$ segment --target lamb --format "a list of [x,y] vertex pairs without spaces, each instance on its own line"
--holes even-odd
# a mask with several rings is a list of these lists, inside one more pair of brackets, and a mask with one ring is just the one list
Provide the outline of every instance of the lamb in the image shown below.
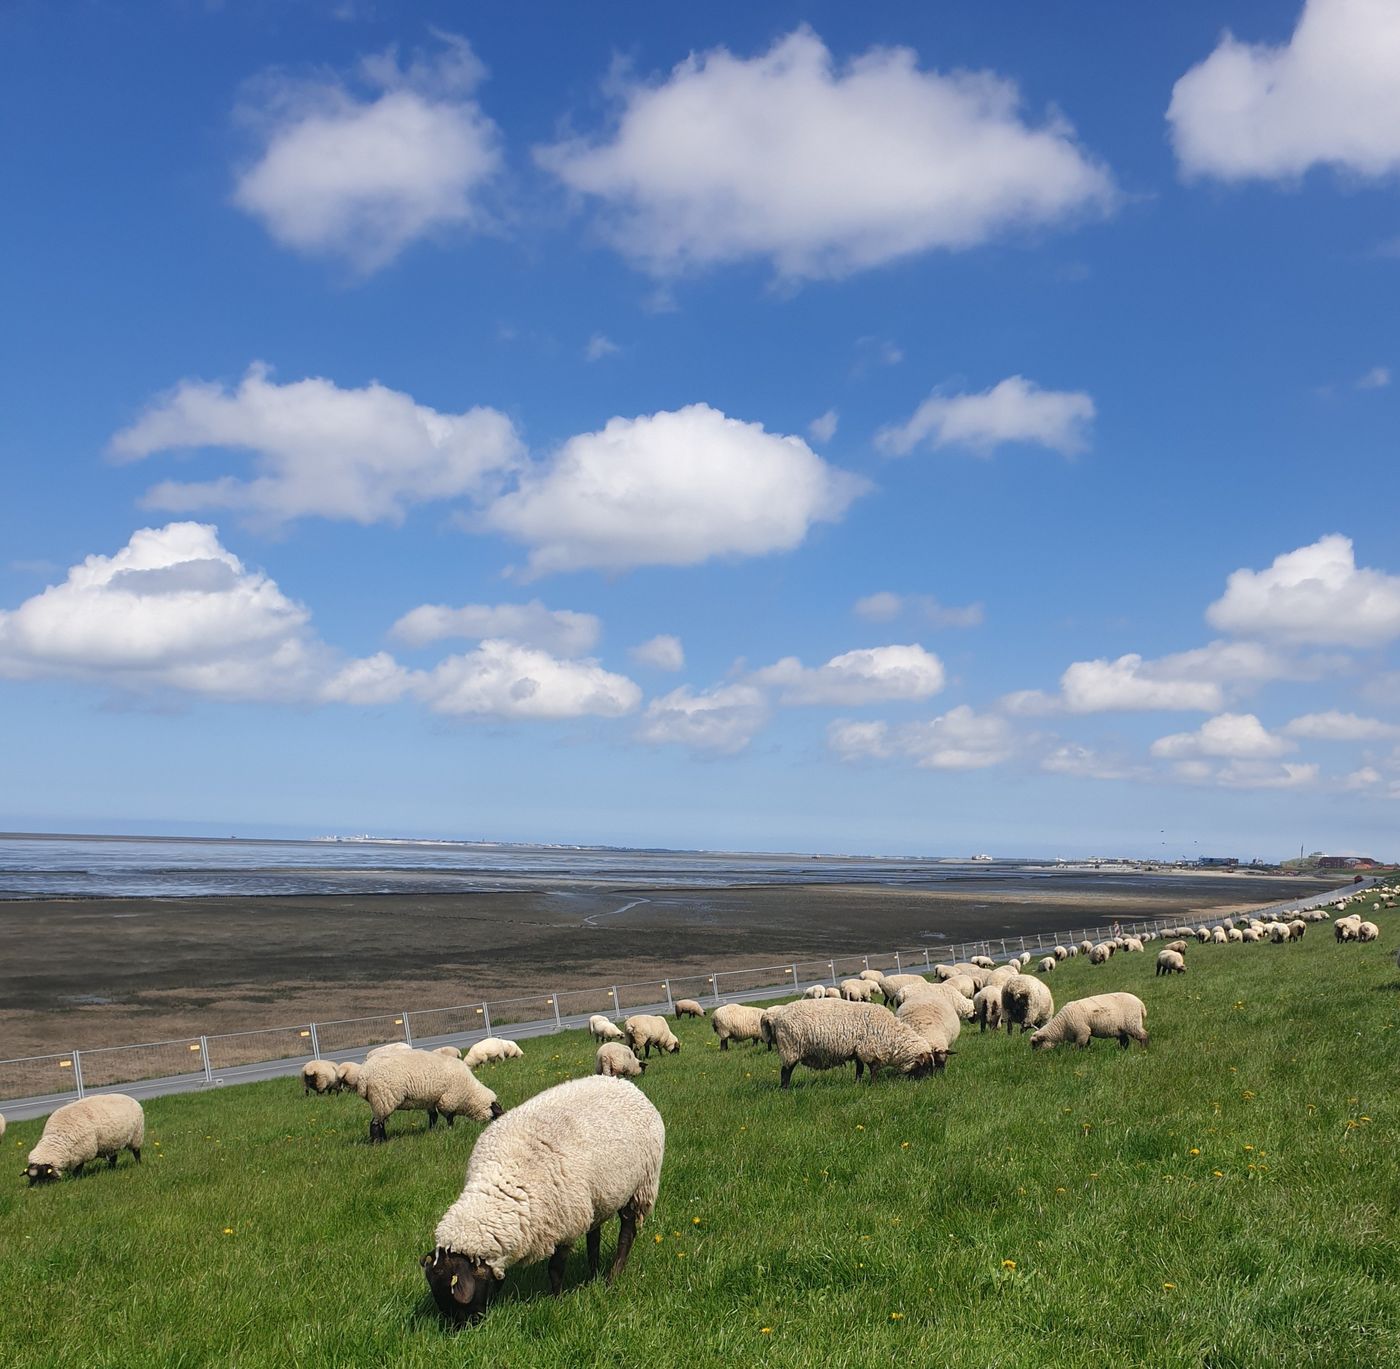
[[624,1039],[625,1034],[619,1027],[606,1016],[602,1014],[594,1014],[589,1018],[588,1029],[596,1041],[619,1041]]
[[1003,995],[1001,987],[988,985],[977,991],[973,999],[974,1016],[979,1026],[979,1033],[990,1029],[995,1032],[1001,1023],[1003,1008]]
[[1051,955],[1058,961],[1062,961],[1070,957],[1070,951],[1065,947],[1061,945],[1056,945],[1052,950]]
[[1053,971],[1060,962],[1054,955],[1049,955],[1040,960],[1037,967],[1040,973],[1047,974]]
[[1047,984],[1031,976],[1023,975],[1007,983],[1002,989],[1003,1015],[1008,1034],[1016,1024],[1021,1027],[1022,1033],[1041,1027],[1050,1021],[1055,1012],[1053,997]]
[[1307,929],[1307,923],[1300,918],[1296,918],[1288,923],[1291,938],[1295,940],[1301,940],[1305,936]]
[[1137,1040],[1146,1050],[1149,1038],[1145,1027],[1146,1009],[1141,1000],[1132,994],[1119,992],[1088,997],[1068,1003],[1044,1026],[1031,1035],[1032,1050],[1049,1050],[1062,1043],[1072,1042],[1081,1048],[1087,1048],[1092,1037],[1117,1038],[1124,1049],[1128,1049],[1130,1040]]
[[339,1090],[340,1084],[337,1063],[322,1059],[312,1059],[303,1066],[301,1073],[304,1095],[313,1092],[321,1094]]
[[1187,943],[1183,940],[1178,939],[1168,943],[1165,949],[1175,952],[1184,956],[1187,949]]
[[813,984],[804,991],[803,997],[807,999],[821,999],[826,997],[825,986],[820,984]]
[[1227,938],[1230,943],[1240,943],[1244,941],[1242,930],[1232,927],[1227,930],[1226,934]]
[[984,955],[970,957],[969,963],[974,966],[982,969],[991,970],[995,968],[995,963],[993,959]]
[[870,981],[859,979],[846,979],[841,982],[840,987],[841,993],[848,1001],[863,1002],[870,1002],[875,986]]
[[1112,954],[1112,949],[1105,943],[1101,943],[1092,947],[1088,954],[1091,965],[1097,966],[1107,963]]
[[450,1128],[457,1114],[485,1122],[503,1113],[494,1092],[478,1081],[465,1061],[454,1061],[430,1052],[413,1050],[371,1053],[361,1069],[356,1091],[371,1107],[369,1138],[372,1144],[386,1141],[385,1121],[396,1110],[426,1110],[429,1130],[434,1129],[439,1113],[446,1117]]
[[475,1069],[484,1064],[510,1059],[522,1058],[524,1054],[523,1050],[516,1042],[501,1038],[487,1037],[471,1046],[462,1058],[469,1068]]
[[814,1069],[835,1068],[854,1059],[858,1080],[867,1066],[873,1082],[880,1068],[887,1065],[911,1077],[922,1077],[933,1071],[933,1053],[924,1038],[885,1008],[871,1004],[830,1005],[797,1001],[769,1011],[764,1024],[765,1036],[777,1046],[781,1064],[780,1088],[789,1089],[792,1071],[798,1062]]
[[1186,964],[1184,956],[1181,952],[1170,949],[1163,949],[1157,956],[1155,973],[1159,977],[1165,975],[1186,973]]
[[1086,939],[1078,944],[1077,950],[1080,954],[1089,955],[1093,948],[1093,943]]
[[1240,933],[1242,941],[1247,944],[1258,943],[1263,940],[1261,931],[1251,927],[1245,929]]
[[482,1133],[473,1149],[463,1190],[437,1224],[434,1249],[420,1261],[435,1302],[444,1316],[458,1323],[479,1320],[510,1266],[549,1258],[550,1293],[560,1294],[571,1243],[586,1235],[590,1274],[598,1273],[602,1223],[615,1214],[620,1218],[619,1243],[607,1278],[610,1285],[624,1269],[639,1226],[652,1211],[658,1194],[665,1147],[665,1128],[661,1116],[639,1088],[626,1080],[595,1076],[559,1084],[532,1097]]
[[842,1000],[843,996],[839,988],[835,986],[826,986],[824,992],[825,998]]
[[[720,1049],[727,1052],[731,1040],[756,1042],[766,1040],[763,1029],[765,1010],[741,1004],[728,1004],[715,1009],[710,1021],[712,1028],[719,1038]],[[773,1046],[770,1040],[769,1049]]]
[[351,1061],[340,1063],[337,1070],[341,1090],[356,1091],[361,1067],[358,1063]]
[[433,1049],[432,1053],[443,1055],[451,1059],[462,1059],[462,1052],[457,1047],[449,1045],[445,1045]]
[[1379,940],[1380,930],[1376,923],[1369,921],[1362,921],[1357,929],[1355,939],[1361,942],[1369,942]]
[[692,999],[675,1000],[674,1011],[677,1020],[683,1016],[705,1018],[706,1010],[698,1000]]
[[920,1035],[930,1047],[934,1071],[942,1071],[946,1066],[948,1056],[955,1052],[951,1048],[961,1032],[961,1020],[945,1001],[934,996],[903,1005],[897,1014],[897,1018]]
[[606,1042],[598,1047],[595,1056],[595,1074],[616,1077],[640,1077],[647,1068],[646,1061],[640,1061],[628,1045],[618,1042]]
[[672,1032],[664,1018],[660,1016],[643,1014],[627,1018],[622,1025],[628,1041],[634,1052],[643,1051],[643,1058],[649,1058],[651,1048],[655,1046],[659,1052],[679,1053],[682,1045]]
[[78,1175],[87,1163],[100,1157],[106,1157],[110,1168],[116,1168],[118,1154],[128,1148],[139,1165],[144,1137],[144,1115],[140,1104],[127,1094],[113,1093],[92,1095],[58,1108],[47,1118],[41,1137],[29,1154],[25,1173],[30,1186],[55,1181],[68,1171]]
[[1210,934],[1210,940],[1212,944],[1224,945],[1227,944],[1228,939],[1224,929],[1220,927],[1216,927]]

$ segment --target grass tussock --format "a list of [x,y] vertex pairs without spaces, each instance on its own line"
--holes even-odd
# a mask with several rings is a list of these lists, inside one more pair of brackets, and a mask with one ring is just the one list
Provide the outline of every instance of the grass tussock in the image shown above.
[[[455,1195],[478,1127],[466,1122],[428,1134],[422,1113],[391,1118],[389,1145],[367,1146],[367,1107],[353,1095],[306,1100],[292,1079],[148,1102],[146,1160],[29,1191],[18,1176],[41,1123],[14,1123],[1,1143],[12,1172],[0,1195],[0,1364],[22,1366],[500,1365],[940,1364],[952,1366],[1376,1366],[1400,1364],[1400,1171],[1396,1164],[1400,998],[1392,913],[1380,944],[1335,946],[1325,923],[1292,946],[1192,946],[1185,978],[1154,979],[1154,946],[1097,968],[1071,960],[1047,978],[1057,1000],[1127,988],[1148,1003],[1149,1052],[1106,1042],[1034,1056],[1026,1038],[965,1031],[945,1077],[857,1085],[849,1072],[796,1072],[791,1093],[779,1094],[777,1058],[751,1046],[719,1053],[708,1021],[675,1023],[684,1052],[655,1062],[643,1081],[670,1133],[661,1198],[616,1289],[586,1283],[582,1245],[573,1254],[564,1298],[547,1296],[544,1265],[510,1272],[504,1293],[481,1326],[452,1334],[438,1322],[416,1261]],[[481,1070],[506,1105],[592,1068],[593,1042],[581,1032],[526,1043],[527,1057]]]

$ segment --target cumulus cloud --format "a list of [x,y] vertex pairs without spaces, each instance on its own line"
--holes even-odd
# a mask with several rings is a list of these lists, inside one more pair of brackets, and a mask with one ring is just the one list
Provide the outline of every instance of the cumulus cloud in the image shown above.
[[536,150],[537,159],[572,189],[603,202],[607,235],[623,253],[658,275],[756,257],[769,259],[785,278],[838,277],[921,251],[969,248],[1010,231],[1106,212],[1116,198],[1109,172],[1080,148],[1068,123],[1056,114],[1037,126],[1025,118],[1016,84],[989,72],[927,72],[908,48],[875,48],[839,66],[818,35],[803,26],[751,59],[720,48],[690,56],[661,81],[622,83],[616,124],[596,140],[576,139]]
[[1400,577],[1357,566],[1351,539],[1339,534],[1329,534],[1314,543],[1276,557],[1268,570],[1238,569],[1228,577],[1225,595],[1209,606],[1206,616],[1211,625],[1229,632],[1286,642],[1375,646],[1400,636]]
[[800,438],[767,433],[760,424],[741,422],[701,403],[676,411],[610,421],[602,431],[571,437],[548,464],[521,474],[518,488],[500,497],[484,513],[484,524],[531,546],[527,576],[589,568],[619,570],[642,565],[694,565],[715,557],[754,556],[796,548],[815,523],[836,521],[867,487],[863,479],[825,464]]
[[894,725],[884,722],[834,721],[828,728],[828,747],[843,761],[903,759],[926,769],[961,770],[985,768],[1005,762],[1015,751],[1015,739],[1009,724],[1002,718],[978,713],[965,704],[930,720]]
[[1357,379],[1354,383],[1354,388],[1361,390],[1370,390],[1386,388],[1391,384],[1392,378],[1391,371],[1386,366],[1376,366],[1371,368]]
[[648,703],[637,736],[648,744],[679,744],[698,752],[733,754],[743,751],[769,718],[769,707],[763,691],[749,684],[733,683],[697,692],[689,686],[682,686]]
[[629,678],[606,671],[595,659],[562,660],[545,651],[516,642],[488,638],[471,652],[448,657],[422,676],[415,691],[435,712],[452,715],[480,715],[511,719],[564,719],[585,716],[618,717],[634,711],[641,701],[641,690]]
[[935,627],[971,627],[980,625],[984,620],[984,607],[980,602],[962,606],[945,606],[930,594],[900,595],[890,591],[881,591],[857,600],[853,609],[857,616],[872,622],[888,622],[906,613],[914,614]]
[[321,377],[278,385],[263,364],[253,365],[235,390],[216,383],[187,380],[151,405],[135,423],[114,436],[109,447],[116,459],[136,460],[161,452],[206,448],[251,452],[256,472],[249,480],[226,475],[204,482],[163,481],[145,495],[145,506],[179,513],[203,509],[232,509],[273,525],[312,515],[361,523],[400,522],[409,507],[424,502],[485,493],[523,458],[523,449],[509,417],[484,406],[456,414],[441,413],[377,383],[346,390]]
[[944,667],[938,657],[915,643],[854,650],[838,655],[819,667],[807,668],[795,657],[785,658],[754,673],[754,682],[781,688],[780,700],[783,704],[856,706],[883,702],[924,699],[942,690],[945,679]]
[[550,610],[538,598],[524,604],[471,604],[456,608],[443,605],[421,605],[402,616],[392,627],[391,636],[415,648],[446,638],[478,639],[503,638],[564,656],[579,656],[591,650],[599,640],[601,625],[596,615],[568,610]]
[[638,663],[655,669],[672,672],[682,669],[684,665],[684,653],[681,641],[676,635],[660,634],[632,648],[629,655]]
[[1347,774],[1343,780],[1343,788],[1350,790],[1365,790],[1382,783],[1383,778],[1380,772],[1373,767],[1365,766]]
[[1088,446],[1088,431],[1097,411],[1088,393],[1046,390],[1018,375],[1006,378],[986,391],[972,394],[935,393],[925,400],[905,423],[881,428],[874,441],[882,451],[902,456],[923,445],[931,449],[960,445],[987,457],[999,446],[1012,443],[1038,445],[1070,456]]
[[481,228],[487,221],[480,197],[502,165],[500,132],[471,96],[486,73],[462,39],[445,36],[445,50],[435,58],[401,66],[393,50],[362,62],[354,80],[268,77],[252,86],[240,115],[258,141],[258,154],[237,177],[233,203],[256,219],[282,245],[304,253],[337,257],[366,274],[388,264],[412,241],[444,228]]
[[321,700],[366,706],[383,705],[397,701],[413,688],[420,677],[402,666],[388,653],[380,652],[370,657],[349,662],[330,675],[319,688],[318,695]]
[[1102,755],[1094,749],[1077,743],[1061,743],[1043,756],[1040,763],[1044,771],[1073,777],[1100,780],[1117,780],[1135,778],[1140,773],[1138,768]]
[[1072,663],[1061,677],[1061,689],[1064,706],[1071,713],[1091,713],[1109,711],[1212,711],[1222,706],[1223,694],[1220,685],[1214,680],[1165,677],[1151,669],[1151,664],[1134,652],[1111,661],[1102,659]]
[[1345,742],[1382,740],[1400,737],[1400,726],[1375,719],[1336,710],[1303,715],[1292,720],[1281,729],[1286,735],[1297,738]]
[[1235,181],[1258,178],[1279,180],[1297,178],[1314,166],[1327,165],[1364,177],[1380,177],[1400,171],[1400,14],[1392,0],[1307,0],[1292,37],[1284,45],[1248,44],[1226,33],[1213,53],[1176,82],[1167,115],[1176,154],[1184,175]]
[[1209,757],[1248,760],[1256,760],[1278,756],[1293,749],[1293,742],[1269,732],[1254,714],[1225,714],[1210,718],[1195,732],[1174,734],[1160,738],[1152,743],[1150,750],[1153,757],[1169,759]]
[[1236,760],[1217,770],[1213,776],[1214,782],[1222,787],[1245,789],[1290,789],[1311,787],[1319,778],[1319,766],[1315,764],[1290,763],[1272,764],[1256,761]]
[[621,351],[619,345],[601,333],[595,333],[590,338],[584,349],[585,360],[595,362],[617,354]]
[[826,411],[808,424],[808,431],[813,440],[819,443],[829,442],[836,432],[839,420],[839,413],[833,408]]

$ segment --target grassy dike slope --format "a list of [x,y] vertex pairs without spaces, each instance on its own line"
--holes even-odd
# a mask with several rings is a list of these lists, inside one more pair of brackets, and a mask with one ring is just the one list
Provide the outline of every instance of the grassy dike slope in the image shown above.
[[[427,1133],[422,1113],[391,1118],[389,1145],[366,1145],[367,1107],[355,1096],[304,1099],[291,1079],[149,1102],[146,1161],[29,1191],[18,1176],[41,1123],[14,1123],[0,1146],[12,1159],[0,1199],[0,1362],[8,1366],[527,1365],[1015,1365],[1379,1366],[1400,1364],[1400,1171],[1396,1150],[1400,1071],[1400,976],[1393,959],[1400,914],[1383,912],[1380,944],[1335,946],[1326,923],[1292,946],[1192,947],[1186,978],[1154,979],[1154,948],[1095,969],[1073,960],[1048,977],[1057,1000],[1125,988],[1146,1000],[1152,1049],[1123,1053],[1110,1041],[1033,1056],[1026,1038],[965,1032],[945,1077],[856,1085],[849,1072],[796,1072],[791,1093],[778,1093],[776,1058],[749,1047],[718,1053],[708,1021],[677,1024],[684,1052],[655,1062],[643,1082],[670,1133],[660,1202],[617,1289],[585,1284],[581,1245],[561,1300],[544,1294],[544,1265],[514,1273],[484,1324],[452,1335],[435,1318],[417,1262],[460,1184],[476,1125]],[[527,1043],[527,1058],[482,1070],[507,1106],[592,1066],[593,1043],[579,1032]]]

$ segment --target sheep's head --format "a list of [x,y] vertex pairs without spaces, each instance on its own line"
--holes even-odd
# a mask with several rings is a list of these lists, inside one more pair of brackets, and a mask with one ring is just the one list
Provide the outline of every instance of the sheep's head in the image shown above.
[[1043,1029],[1031,1033],[1030,1044],[1032,1049],[1038,1051],[1048,1050],[1053,1048],[1056,1042],[1048,1036]]
[[664,1048],[670,1053],[680,1053],[681,1049],[681,1044],[679,1040],[673,1038],[672,1041]]
[[29,1163],[24,1173],[30,1186],[57,1181],[61,1175],[54,1165],[47,1163]]
[[946,1069],[947,1059],[953,1054],[958,1053],[954,1049],[943,1047],[933,1048],[932,1055],[932,1069],[940,1072]]
[[485,1314],[489,1298],[498,1280],[487,1265],[440,1246],[423,1256],[420,1262],[440,1313],[446,1318],[458,1324],[478,1322]]
[[936,1066],[934,1052],[925,1049],[914,1056],[912,1062],[905,1072],[910,1078],[922,1078],[931,1074],[936,1067],[941,1068],[941,1066]]

